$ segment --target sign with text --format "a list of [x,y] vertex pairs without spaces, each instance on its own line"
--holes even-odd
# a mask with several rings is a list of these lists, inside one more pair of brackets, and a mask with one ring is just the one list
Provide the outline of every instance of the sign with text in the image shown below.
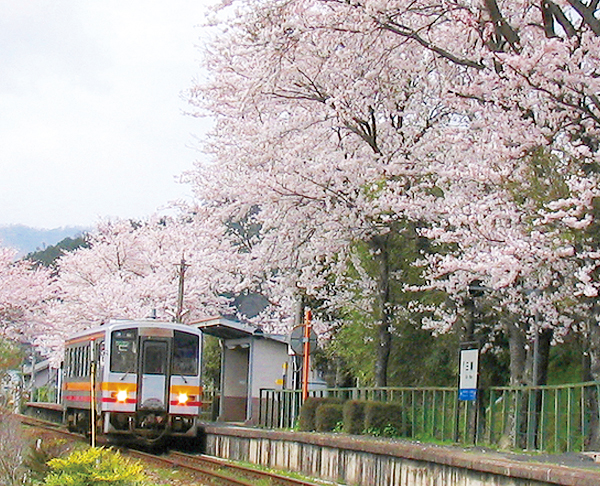
[[463,349],[460,353],[460,365],[459,388],[459,400],[464,401],[475,401],[477,398],[478,374],[478,365],[479,349]]

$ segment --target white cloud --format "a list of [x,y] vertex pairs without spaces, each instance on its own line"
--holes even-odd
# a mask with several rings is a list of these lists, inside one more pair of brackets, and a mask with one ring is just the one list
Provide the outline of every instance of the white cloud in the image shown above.
[[115,1],[6,0],[0,4],[0,60],[3,70],[0,87],[0,224],[19,223],[41,227],[72,225],[90,225],[105,216],[144,217],[173,199],[189,197],[190,188],[175,183],[175,177],[190,167],[198,154],[188,147],[193,143],[192,133],[201,133],[203,122],[181,114],[187,107],[180,93],[189,87],[198,69],[196,48],[205,6],[199,1]]

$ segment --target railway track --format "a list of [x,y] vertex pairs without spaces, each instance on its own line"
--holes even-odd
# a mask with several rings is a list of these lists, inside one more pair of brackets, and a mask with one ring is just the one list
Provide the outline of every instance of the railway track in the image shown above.
[[[322,486],[327,483],[316,482],[287,476],[270,471],[261,470],[234,463],[223,459],[210,456],[191,454],[178,451],[170,451],[164,454],[154,454],[130,448],[120,448],[121,452],[129,456],[150,464],[165,468],[176,468],[190,473],[207,484],[216,484],[224,486],[256,486],[256,484],[274,486]],[[20,419],[23,424],[43,429],[65,437],[82,441],[86,441],[85,437],[68,431],[60,425],[28,416],[20,415]]]
[[264,471],[230,462],[222,459],[210,456],[189,454],[181,452],[172,451],[165,455],[159,456],[129,449],[128,453],[155,463],[164,465],[168,467],[175,467],[184,469],[213,484],[218,484],[226,486],[254,486],[258,484],[276,486],[322,486],[326,483],[319,483],[302,479],[293,478],[269,471]]

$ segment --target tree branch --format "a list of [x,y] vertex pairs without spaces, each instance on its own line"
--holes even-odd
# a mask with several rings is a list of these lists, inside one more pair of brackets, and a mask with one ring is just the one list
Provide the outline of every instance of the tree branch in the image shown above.
[[386,21],[374,19],[377,24],[382,28],[400,36],[415,40],[425,48],[456,64],[467,67],[478,69],[480,70],[485,68],[485,66],[479,62],[464,58],[460,58],[449,52],[435,45],[423,38],[415,31],[407,27],[403,26],[388,18]]
[[518,44],[521,42],[517,33],[503,17],[497,4],[496,0],[485,0],[485,6],[490,16],[495,28],[497,35],[504,38],[510,45],[514,52],[519,52],[520,50]]
[[570,5],[580,14],[584,21],[596,35],[600,35],[600,22],[595,16],[595,9],[590,8],[585,5],[579,0],[567,0]]

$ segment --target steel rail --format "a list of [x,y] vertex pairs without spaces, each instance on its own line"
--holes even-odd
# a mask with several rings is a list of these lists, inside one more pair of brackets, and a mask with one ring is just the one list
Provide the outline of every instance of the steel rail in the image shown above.
[[255,481],[261,481],[268,482],[268,484],[280,486],[321,486],[326,483],[319,483],[305,479],[300,479],[287,476],[271,471],[262,470],[246,466],[217,457],[204,455],[196,455],[175,451],[170,451],[169,456],[183,464],[188,464],[195,468],[197,464],[201,469],[222,470],[234,475],[249,478]]
[[[253,486],[259,482],[273,486],[321,486],[325,484],[286,476],[269,471],[265,471],[242,465],[220,458],[212,456],[191,454],[178,451],[171,451],[163,455],[146,452],[121,446],[117,448],[127,455],[143,461],[170,468],[178,468],[189,472],[211,483],[215,481],[219,484],[226,486]],[[48,430],[61,435],[83,441],[87,440],[84,436],[65,430],[63,425],[24,415],[17,415],[23,424]]]

